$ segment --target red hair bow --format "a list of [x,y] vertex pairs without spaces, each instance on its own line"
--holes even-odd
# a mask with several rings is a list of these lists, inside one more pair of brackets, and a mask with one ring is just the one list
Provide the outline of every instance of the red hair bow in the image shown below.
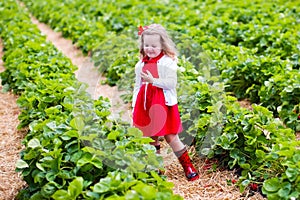
[[144,32],[143,31],[149,28],[148,26],[144,26],[143,28],[143,26],[139,26],[138,28],[139,32],[138,30],[138,35],[140,35]]

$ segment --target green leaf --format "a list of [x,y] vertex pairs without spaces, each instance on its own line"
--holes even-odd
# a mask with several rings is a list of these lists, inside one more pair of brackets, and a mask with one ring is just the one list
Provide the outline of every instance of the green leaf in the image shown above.
[[128,135],[133,136],[137,138],[139,138],[143,136],[143,134],[140,130],[136,128],[131,127],[127,129],[128,133]]
[[64,140],[69,140],[73,137],[78,138],[79,136],[77,131],[74,130],[70,130],[61,135],[61,138]]
[[134,190],[128,190],[125,195],[125,199],[136,200],[140,200],[139,194]]
[[103,165],[101,160],[96,157],[93,157],[92,162],[93,165],[99,169],[102,169]]
[[107,139],[112,140],[116,140],[117,138],[120,134],[120,132],[118,131],[112,131],[108,134]]
[[250,184],[250,180],[247,179],[241,182],[243,183],[240,183],[244,186],[248,186]]
[[40,193],[42,192],[37,192],[33,194],[30,198],[30,200],[39,200],[44,199],[44,196]]
[[29,148],[34,148],[32,149],[39,147],[41,147],[40,141],[36,138],[34,138],[30,140],[27,145]]
[[101,194],[110,190],[110,183],[111,179],[110,178],[107,178],[100,180],[100,182],[94,185],[93,190],[93,192],[99,193]]
[[52,171],[48,171],[46,175],[46,179],[49,181],[54,181],[56,177],[56,173]]
[[17,168],[22,169],[30,167],[29,166],[26,162],[20,159],[18,161],[17,159],[16,166]]
[[293,160],[295,163],[300,162],[300,153],[298,153],[293,156]]
[[84,153],[81,158],[77,161],[77,166],[81,166],[80,167],[86,164],[88,164],[92,162],[92,155],[89,153]]
[[81,177],[76,177],[75,180],[72,181],[68,187],[68,190],[71,198],[75,199],[82,193],[83,187],[83,178]]
[[44,185],[41,189],[41,192],[44,197],[48,197],[52,195],[56,190],[57,192],[56,183],[54,182],[48,182],[48,183]]
[[153,186],[147,185],[141,182],[140,183],[133,187],[131,188],[134,190],[142,196],[145,198],[143,199],[155,199],[156,195],[156,190]]
[[240,164],[240,167],[244,169],[250,169],[250,164],[246,163],[242,164]]
[[83,151],[88,152],[92,154],[93,154],[100,156],[104,156],[108,154],[103,151],[95,149],[96,148],[85,146],[87,147],[82,148]]
[[71,127],[81,132],[84,128],[85,125],[84,122],[83,118],[78,116],[78,117],[73,118],[70,122]]
[[281,197],[285,198],[288,197],[291,191],[291,184],[288,182],[286,182],[281,185],[281,189],[278,191],[278,195]]
[[37,162],[36,165],[37,168],[44,172],[45,172],[45,170],[43,166],[41,165],[42,164]]
[[243,181],[242,182],[239,187],[240,187],[240,192],[243,192],[248,185],[250,184],[250,180],[247,179]]
[[263,189],[269,192],[277,192],[280,188],[281,186],[278,178],[273,178],[266,180],[263,184]]
[[51,197],[55,200],[72,200],[72,199],[66,190],[57,190]]
[[285,173],[290,182],[294,182],[297,178],[299,173],[299,169],[297,168],[290,168],[290,167],[286,169]]

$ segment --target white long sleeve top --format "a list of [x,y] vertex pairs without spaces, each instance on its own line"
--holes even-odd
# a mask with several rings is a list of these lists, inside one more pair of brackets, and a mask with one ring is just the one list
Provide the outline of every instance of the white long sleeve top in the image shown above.
[[[165,99],[165,104],[169,106],[172,106],[178,103],[177,96],[176,88],[177,82],[177,62],[165,54],[162,58],[157,61],[158,72],[159,78],[154,78],[153,85],[154,86],[158,87],[163,89],[163,91]],[[133,92],[132,107],[134,107],[139,90],[142,85],[142,81],[141,74],[144,63],[141,59],[135,66],[135,83]]]

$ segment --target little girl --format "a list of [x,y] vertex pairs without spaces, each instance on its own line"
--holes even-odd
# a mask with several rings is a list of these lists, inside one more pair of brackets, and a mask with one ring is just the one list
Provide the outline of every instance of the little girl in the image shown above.
[[198,179],[199,175],[192,164],[185,146],[180,140],[178,135],[182,130],[182,126],[178,109],[176,88],[177,80],[177,53],[175,45],[168,35],[165,29],[161,25],[153,24],[152,25],[139,28],[140,42],[140,54],[141,58],[135,67],[135,84],[133,94],[133,125],[141,130],[145,136],[151,137],[154,141],[152,144],[156,147],[158,154],[160,147],[158,137],[163,136],[179,160],[185,172],[186,177],[190,181]]

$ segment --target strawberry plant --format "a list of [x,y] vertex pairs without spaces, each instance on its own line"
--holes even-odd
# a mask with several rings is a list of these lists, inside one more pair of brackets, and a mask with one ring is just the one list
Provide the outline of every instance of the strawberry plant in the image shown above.
[[299,78],[299,74],[297,70],[290,70],[292,71],[287,71],[283,73],[275,75],[267,81],[266,80],[264,86],[260,89],[259,94],[262,98],[262,102],[270,102],[269,104],[263,103],[262,105],[272,110],[276,117],[280,117],[288,127],[290,127],[297,131],[300,131],[300,126],[298,121],[299,109],[298,110],[300,100],[299,95],[300,90],[299,89],[300,85],[298,83]]
[[[123,76],[128,68],[132,68],[138,60],[137,47],[136,49],[137,44],[132,38],[125,35],[118,35],[112,34],[101,42],[97,48],[93,50],[92,54],[92,58],[95,64],[99,71],[105,75],[107,84],[111,85],[115,85],[119,80],[124,78]],[[133,70],[127,70],[129,71],[134,73]]]

